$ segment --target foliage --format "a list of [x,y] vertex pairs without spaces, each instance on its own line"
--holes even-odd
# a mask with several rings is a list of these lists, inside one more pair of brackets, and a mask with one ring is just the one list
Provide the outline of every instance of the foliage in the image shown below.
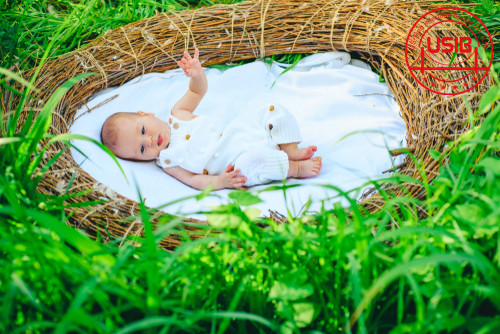
[[[467,10],[477,15],[484,24],[490,33],[493,43],[493,51],[491,56],[496,62],[496,66],[497,72],[500,68],[500,63],[498,62],[500,58],[500,3],[490,0],[481,0],[479,5],[467,8]],[[475,32],[479,32],[481,33],[477,36],[480,41],[488,41],[490,36],[482,28],[478,29],[475,27],[469,27]],[[452,0],[453,3],[466,4],[477,4],[479,1],[463,0]]]
[[[71,140],[69,135],[53,136],[47,134],[52,110],[65,91],[82,76],[71,79],[42,107],[38,117],[30,117],[19,127],[19,113],[33,86],[10,71],[1,69],[2,101],[6,101],[0,124],[0,208],[0,332],[12,333],[37,332],[160,332],[241,333],[270,332],[297,333],[301,332],[420,333],[430,332],[487,333],[500,331],[500,156],[500,82],[484,94],[477,110],[470,110],[472,129],[445,148],[445,153],[430,151],[441,166],[439,176],[429,184],[398,174],[373,183],[387,199],[385,206],[375,213],[368,213],[351,198],[359,189],[342,194],[350,204],[346,207],[340,206],[340,198],[332,198],[333,210],[324,209],[316,214],[289,218],[289,223],[279,225],[270,219],[258,218],[252,206],[259,201],[258,196],[239,191],[231,193],[232,202],[210,212],[206,238],[185,242],[172,253],[156,248],[160,240],[177,229],[182,231],[181,218],[163,217],[154,229],[148,211],[141,201],[141,219],[145,227],[145,238],[130,236],[104,245],[66,225],[65,201],[76,194],[54,197],[36,192],[37,181],[53,161],[41,165],[43,155],[53,142]],[[142,18],[134,1],[90,1],[88,10],[83,11],[83,1],[4,1],[6,26],[18,32],[0,35],[4,47],[7,34],[17,48],[2,59],[3,67],[24,59],[26,66],[33,66],[38,58],[31,55],[37,49],[43,62],[54,47],[58,47],[54,55],[68,51],[123,20]],[[428,196],[424,201],[394,196],[378,187],[383,181],[401,185],[409,182],[422,183]],[[177,3],[144,1],[145,15]],[[45,13],[39,21],[26,17],[33,9]],[[14,80],[27,87],[20,91],[14,89]],[[113,9],[116,17],[109,19],[103,12]],[[12,97],[17,96],[22,102],[13,109]],[[221,230],[220,234],[210,234],[208,228]],[[50,4],[57,13],[46,15]],[[24,8],[26,14],[14,14],[18,8]],[[31,33],[20,28],[25,25],[32,28]],[[426,218],[418,218],[420,212],[426,212]],[[50,35],[61,37],[47,42]],[[65,30],[70,25],[74,27],[70,33]]]
[[[221,3],[231,3],[240,1],[219,1],[203,0],[199,1],[187,0],[140,0],[95,0],[85,1],[63,0],[52,1],[48,0],[24,0],[20,1],[0,1],[0,67],[9,68],[15,63],[22,69],[31,68],[38,64],[43,53],[52,41],[56,40],[57,48],[53,48],[52,58],[80,47],[109,30],[163,12],[193,8]],[[62,25],[65,29],[61,35],[53,35],[54,31],[58,30]]]

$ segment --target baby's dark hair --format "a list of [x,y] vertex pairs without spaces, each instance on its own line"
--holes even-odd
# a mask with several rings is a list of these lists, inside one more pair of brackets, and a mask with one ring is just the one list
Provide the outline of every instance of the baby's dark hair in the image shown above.
[[113,114],[106,119],[101,129],[100,138],[101,136],[101,142],[107,147],[116,155],[116,149],[118,145],[118,140],[120,131],[120,127],[118,125],[118,120],[125,117],[136,117],[137,114],[128,112],[118,112]]

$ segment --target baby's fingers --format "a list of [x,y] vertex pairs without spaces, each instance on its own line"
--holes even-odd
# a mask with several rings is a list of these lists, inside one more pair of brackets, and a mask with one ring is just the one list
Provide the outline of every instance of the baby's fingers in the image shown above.
[[[236,169],[236,170],[231,170],[229,173],[230,176],[234,178],[239,176],[243,176],[238,174],[242,171],[240,169]],[[234,167],[232,168],[234,169]]]
[[191,61],[192,59],[193,58],[189,55],[188,51],[184,51],[184,55],[187,60],[187,61]]
[[247,178],[243,176],[241,177],[236,177],[232,179],[232,186],[235,188],[241,188],[246,182]]
[[230,163],[226,168],[224,171],[227,173],[230,173],[233,168],[233,165]]
[[186,60],[184,57],[182,60],[177,62],[177,65],[182,69],[183,69],[185,72],[188,67],[187,62],[186,64]]

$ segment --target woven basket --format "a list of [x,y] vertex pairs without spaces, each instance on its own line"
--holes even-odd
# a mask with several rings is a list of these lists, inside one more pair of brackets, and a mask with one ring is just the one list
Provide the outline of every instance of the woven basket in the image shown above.
[[[160,72],[174,68],[183,51],[198,47],[203,66],[232,62],[277,54],[340,51],[355,52],[368,61],[383,74],[401,109],[401,115],[406,124],[408,148],[424,168],[428,179],[434,178],[440,165],[428,155],[427,149],[443,150],[443,144],[456,138],[466,130],[467,111],[463,98],[437,95],[422,88],[410,74],[405,61],[405,44],[407,35],[412,25],[423,13],[444,5],[427,2],[363,1],[314,1],[310,3],[289,1],[274,1],[246,2],[232,5],[221,5],[195,10],[164,13],[107,32],[85,47],[46,63],[41,70],[35,84],[40,91],[38,98],[45,101],[67,79],[86,72],[99,72],[103,74],[86,78],[72,87],[53,111],[53,122],[49,132],[56,134],[66,133],[74,120],[75,112],[95,93],[107,87],[121,85],[133,78],[151,72]],[[68,204],[106,199],[106,203],[89,207],[71,207],[67,209],[71,225],[86,230],[89,235],[120,237],[131,235],[143,236],[143,225],[139,220],[123,222],[123,219],[139,213],[139,204],[98,187],[88,194],[69,200]],[[39,192],[58,196],[57,183],[67,184],[76,170],[77,174],[68,193],[74,193],[95,187],[97,181],[78,168],[68,149],[45,175],[39,186]],[[489,76],[477,87],[464,95],[474,110],[481,95],[491,84]],[[406,157],[396,170],[421,181],[421,172],[410,157]],[[412,183],[401,189],[393,189],[396,195],[425,198],[424,188]],[[360,202],[369,211],[376,211],[384,202],[382,197],[374,191]],[[160,245],[171,250],[182,242],[178,233],[164,239]],[[196,225],[187,224],[187,232],[193,239],[202,235]],[[62,149],[63,144],[55,144],[49,150],[45,162]],[[165,212],[158,211],[153,218],[154,223]],[[449,30],[449,36],[459,35],[459,31]],[[192,223],[207,224],[201,221],[185,220]],[[27,118],[29,106],[22,117]],[[25,76],[30,77],[33,71]]]

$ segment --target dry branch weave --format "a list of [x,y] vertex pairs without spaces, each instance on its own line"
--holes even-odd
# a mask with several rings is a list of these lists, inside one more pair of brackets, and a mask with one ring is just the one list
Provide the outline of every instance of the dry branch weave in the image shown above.
[[[109,31],[86,47],[62,56],[44,65],[34,85],[40,90],[39,98],[44,101],[67,79],[85,72],[98,72],[102,74],[80,81],[68,92],[53,112],[54,116],[50,131],[55,134],[66,133],[74,120],[75,112],[95,93],[105,88],[123,84],[133,78],[151,72],[159,72],[177,67],[174,59],[179,59],[184,49],[200,48],[200,58],[204,66],[288,53],[310,53],[342,50],[356,52],[369,61],[382,73],[401,108],[401,115],[406,123],[408,145],[431,180],[438,171],[438,163],[429,156],[427,149],[442,150],[443,143],[458,136],[466,130],[467,111],[462,97],[444,97],[430,92],[419,86],[407,70],[404,51],[406,38],[412,24],[424,13],[441,5],[425,1],[397,2],[389,0],[379,1],[316,1],[308,2],[288,0],[245,2],[233,5],[222,5],[190,11],[172,12],[155,16]],[[91,235],[107,236],[107,232],[114,237],[143,234],[143,224],[137,221],[123,223],[122,219],[138,213],[137,203],[118,195],[101,185],[89,194],[70,201],[108,199],[106,203],[90,207],[68,208],[71,213],[70,224],[84,229]],[[42,193],[57,195],[61,184],[66,184],[78,167],[67,150],[46,174],[38,188]],[[84,171],[79,170],[70,191],[72,193],[95,187],[98,183]],[[490,82],[488,77],[480,86],[464,95],[474,109]],[[407,157],[397,171],[421,180],[421,174],[412,159]],[[370,211],[378,210],[384,202],[375,192],[364,199],[362,204]],[[409,183],[405,190],[393,189],[397,193],[422,199],[425,195],[422,188]],[[180,244],[179,235],[171,235],[161,242],[163,247],[172,248]],[[56,144],[48,154],[48,160],[64,146]],[[198,228],[190,226],[190,236],[196,237]],[[449,30],[450,37],[459,33],[454,30]],[[32,101],[32,107],[36,106],[37,101]]]

